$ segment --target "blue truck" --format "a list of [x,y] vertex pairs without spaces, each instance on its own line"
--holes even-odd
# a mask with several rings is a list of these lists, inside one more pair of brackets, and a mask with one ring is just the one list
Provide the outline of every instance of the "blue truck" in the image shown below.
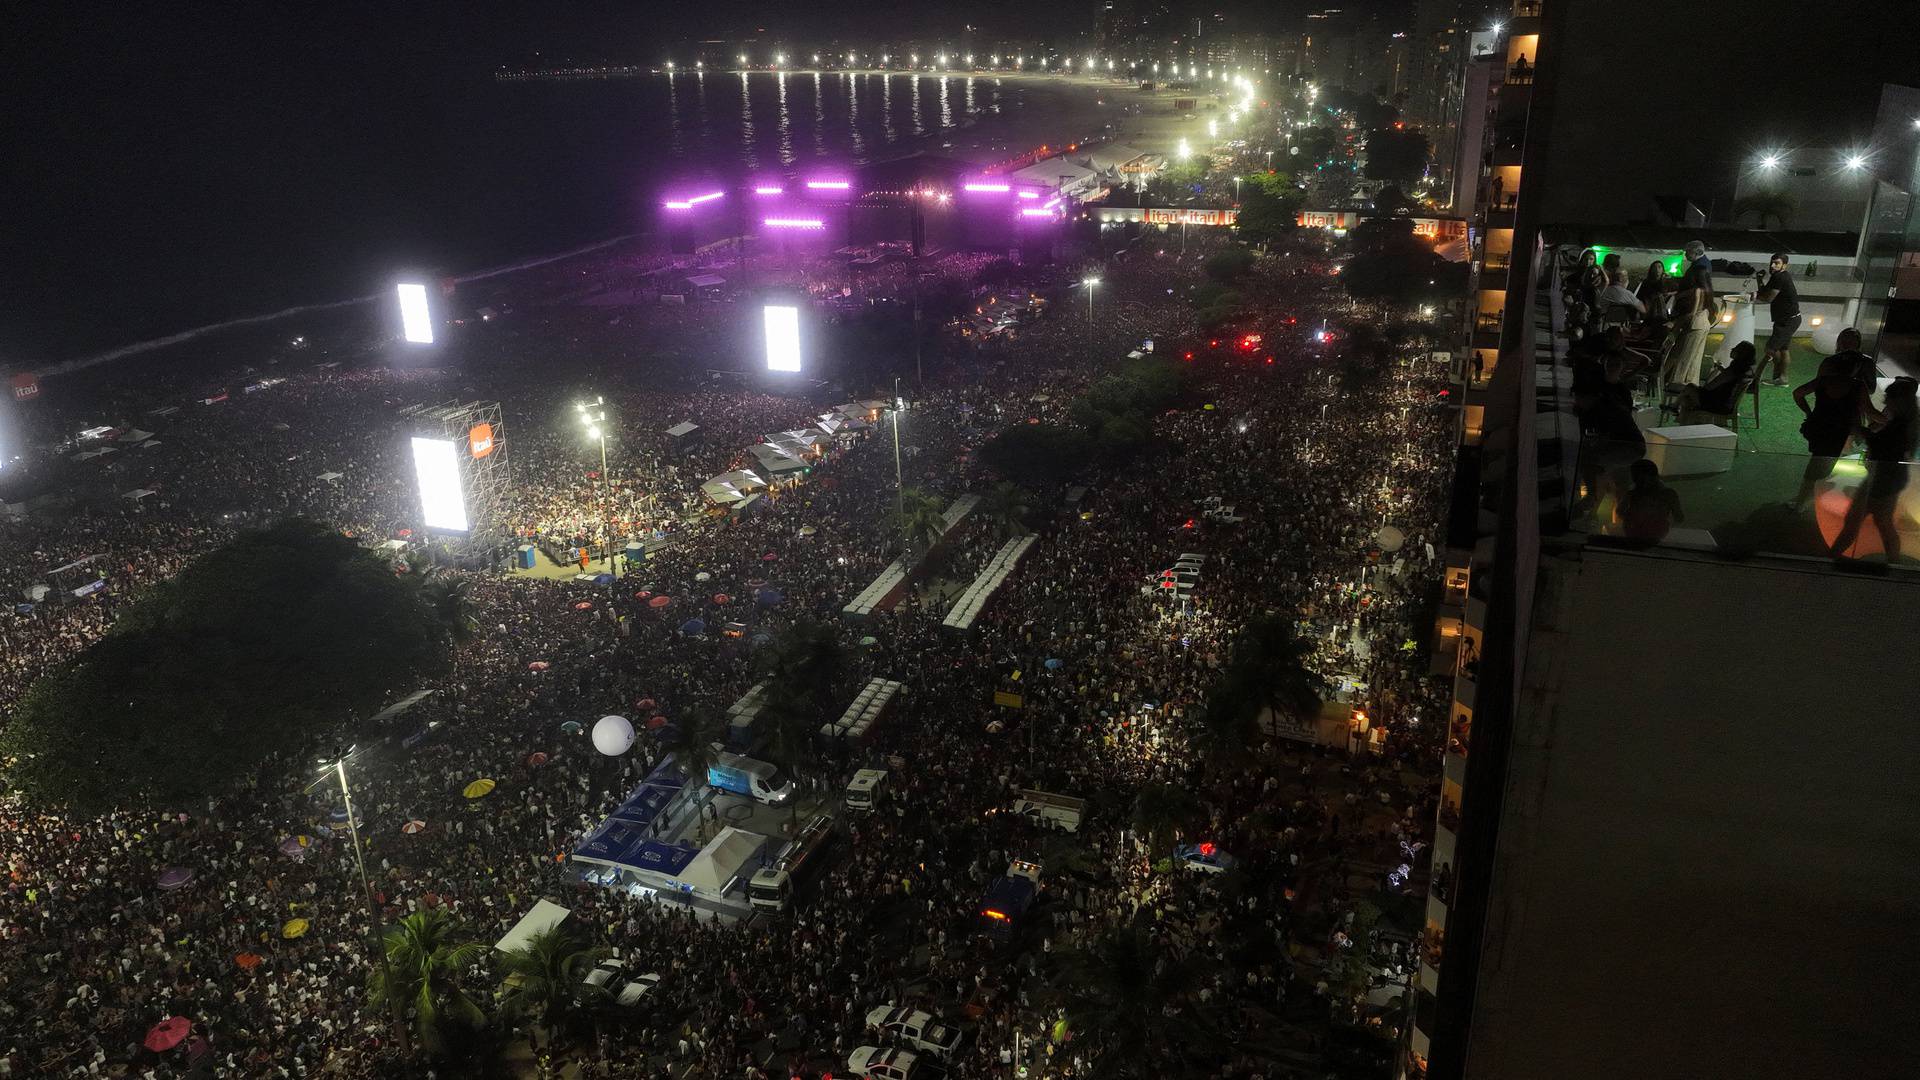
[[982,897],[978,913],[981,933],[1001,943],[1009,941],[1038,896],[1041,868],[1039,864],[1022,860],[1011,861],[1005,874],[989,883]]

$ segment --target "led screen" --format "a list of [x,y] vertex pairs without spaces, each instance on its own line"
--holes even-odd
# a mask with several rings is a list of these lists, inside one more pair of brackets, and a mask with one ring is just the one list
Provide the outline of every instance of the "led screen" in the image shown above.
[[425,284],[403,283],[397,287],[404,339],[409,342],[427,344],[434,340]]
[[798,372],[802,370],[799,336],[799,310],[795,306],[766,305],[764,311],[767,345],[767,367],[769,371]]
[[468,532],[469,524],[462,488],[456,443],[451,440],[415,437],[411,439],[424,523],[430,529],[455,532]]

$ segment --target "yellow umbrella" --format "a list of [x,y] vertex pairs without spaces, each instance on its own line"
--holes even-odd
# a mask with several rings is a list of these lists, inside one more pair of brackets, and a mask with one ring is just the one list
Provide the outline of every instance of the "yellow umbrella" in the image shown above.
[[465,787],[463,794],[467,799],[476,799],[489,794],[495,789],[496,785],[494,779],[482,778],[474,781]]
[[286,939],[296,939],[306,934],[310,927],[310,921],[304,918],[294,918],[285,923],[282,929],[282,937]]

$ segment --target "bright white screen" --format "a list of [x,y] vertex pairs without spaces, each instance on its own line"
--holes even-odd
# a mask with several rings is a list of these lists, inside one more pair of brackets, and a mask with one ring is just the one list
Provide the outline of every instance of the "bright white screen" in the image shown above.
[[469,531],[469,524],[463,498],[456,444],[449,440],[414,437],[411,441],[420,493],[424,524],[431,529],[459,532]]
[[433,343],[433,330],[429,311],[426,286],[422,284],[402,283],[397,286],[399,304],[403,325],[403,337],[408,342],[426,344]]
[[769,371],[798,372],[802,370],[799,337],[798,307],[766,305],[764,311],[767,345],[767,367]]

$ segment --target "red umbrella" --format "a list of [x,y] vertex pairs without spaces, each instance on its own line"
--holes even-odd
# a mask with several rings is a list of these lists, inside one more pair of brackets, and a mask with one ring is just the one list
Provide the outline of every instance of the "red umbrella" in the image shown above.
[[528,664],[529,670],[537,672],[547,670],[551,664],[545,661],[533,661]]
[[653,596],[652,592],[648,590],[640,590],[633,594],[635,599],[640,599],[644,600]]
[[529,756],[527,760],[529,765],[536,767],[543,765],[549,760],[547,754],[543,752],[535,752]]
[[671,603],[671,598],[667,596],[655,596],[648,601],[648,605],[652,608],[657,609],[664,608]]
[[762,555],[762,561],[773,561],[777,559],[777,554],[773,552],[768,552]]
[[657,703],[655,699],[649,697],[638,699],[635,706],[636,711],[641,712],[649,712],[657,708]]
[[592,603],[588,601],[582,601],[575,604],[574,607],[577,610],[588,610],[592,608]]
[[647,722],[648,729],[659,729],[667,724],[668,718],[663,715],[652,715]]
[[727,594],[722,593],[718,593],[713,596],[713,602],[717,605],[724,605],[731,602],[732,597]]
[[175,1015],[153,1026],[146,1035],[143,1044],[147,1049],[157,1052],[163,1052],[174,1048],[184,1040],[191,1030],[191,1021],[187,1018]]
[[405,834],[413,835],[421,832],[426,828],[426,824],[423,820],[413,819],[403,824],[401,831]]
[[257,967],[261,962],[262,958],[258,955],[250,952],[244,952],[236,955],[235,960],[236,964],[240,969],[250,971]]

